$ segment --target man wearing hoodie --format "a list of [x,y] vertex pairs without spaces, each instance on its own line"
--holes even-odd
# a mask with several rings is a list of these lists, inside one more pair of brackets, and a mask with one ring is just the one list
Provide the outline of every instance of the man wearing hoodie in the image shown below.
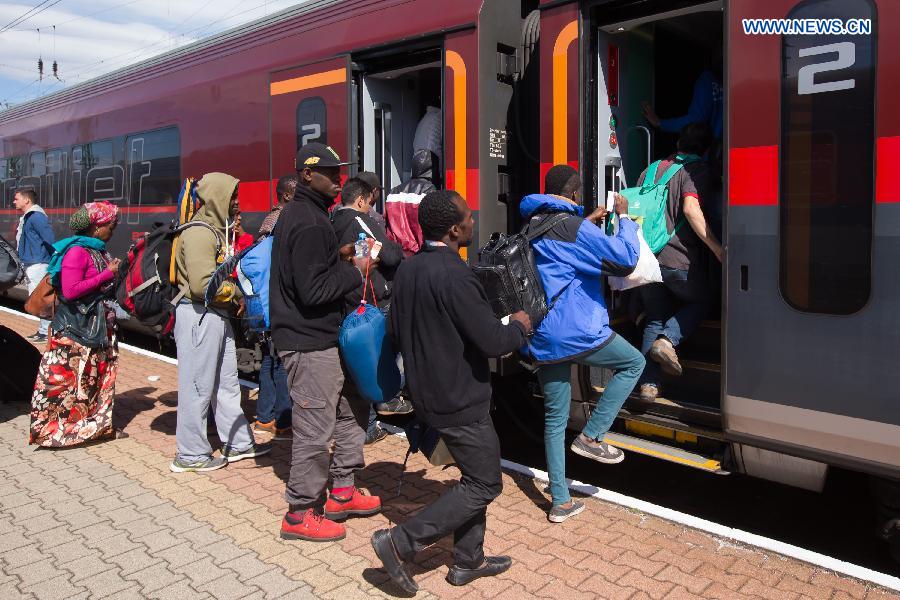
[[[15,208],[23,213],[19,221],[16,234],[17,244],[17,250],[25,266],[27,290],[30,295],[46,274],[50,258],[54,250],[53,246],[55,239],[49,220],[44,210],[37,204],[37,197],[34,191],[30,189],[24,189],[16,192],[13,201]],[[49,320],[41,319],[36,333],[28,337],[32,342],[46,342]]]
[[550,168],[545,180],[545,193],[526,196],[520,204],[521,215],[533,228],[550,215],[563,213],[569,216],[532,243],[537,267],[551,309],[539,326],[529,344],[529,350],[539,366],[538,377],[542,386],[545,405],[545,449],[553,504],[547,518],[552,522],[560,522],[583,511],[584,503],[572,501],[565,482],[565,454],[564,439],[571,403],[571,367],[573,363],[611,369],[614,373],[584,429],[570,446],[574,453],[608,465],[625,459],[622,451],[602,441],[622,405],[635,386],[646,364],[642,354],[624,339],[612,331],[602,289],[601,275],[626,276],[637,266],[639,251],[636,223],[627,218],[627,199],[617,194],[615,210],[620,220],[616,236],[607,236],[598,225],[608,212],[602,206],[585,218],[579,173],[567,164]]
[[411,179],[391,190],[385,201],[384,213],[389,237],[400,245],[407,256],[414,254],[423,246],[423,234],[417,217],[419,204],[426,194],[436,189],[436,175],[439,171],[438,156],[428,150],[419,150],[413,155]]
[[[314,541],[334,541],[345,537],[345,527],[334,521],[353,516],[373,515],[381,510],[380,498],[361,493],[355,486],[355,472],[364,467],[363,445],[370,406],[346,375],[338,347],[338,337],[344,314],[345,295],[361,287],[369,259],[354,259],[352,245],[340,247],[327,212],[340,190],[340,167],[345,165],[333,149],[321,143],[311,142],[297,152],[298,184],[294,201],[285,206],[279,218],[272,253],[270,288],[270,313],[274,345],[286,369],[292,402],[293,443],[290,474],[286,486],[285,498],[289,506],[281,525],[281,538]],[[325,497],[329,477],[333,488]]]
[[[238,374],[234,333],[228,316],[240,294],[233,282],[226,280],[217,291],[214,303],[208,309],[204,304],[206,288],[218,262],[217,250],[225,246],[226,229],[238,212],[238,180],[224,173],[208,173],[198,183],[197,190],[201,205],[192,220],[209,225],[188,227],[180,236],[176,256],[176,276],[184,294],[176,309],[174,333],[179,364],[176,438],[177,454],[169,469],[174,472],[207,471],[221,468],[232,462],[265,454],[271,451],[271,444],[255,444],[250,426],[240,406],[241,396]],[[223,447],[221,457],[212,457],[213,450],[207,438],[207,417],[212,403],[217,429]]]

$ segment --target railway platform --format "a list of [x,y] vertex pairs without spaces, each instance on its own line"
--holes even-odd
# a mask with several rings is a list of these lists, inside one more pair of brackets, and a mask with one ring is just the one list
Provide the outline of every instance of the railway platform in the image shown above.
[[[458,476],[456,469],[431,467],[420,455],[411,456],[399,497],[397,484],[407,446],[403,437],[393,436],[366,449],[367,466],[357,484],[383,497],[385,514],[347,521],[347,538],[339,543],[320,544],[280,540],[277,530],[285,507],[282,494],[289,466],[290,442],[278,442],[270,455],[205,474],[173,474],[168,470],[175,448],[177,366],[163,359],[122,349],[114,413],[114,422],[131,437],[56,452],[27,447],[28,407],[21,403],[2,403],[0,413],[0,598],[171,598],[181,600],[196,598],[244,599],[393,597],[398,592],[379,569],[368,539],[374,531],[404,519],[430,501]],[[748,598],[840,600],[900,598],[895,591],[590,497],[584,513],[562,524],[550,524],[545,517],[549,502],[539,481],[508,470],[504,475],[504,493],[489,507],[486,551],[511,555],[515,564],[508,573],[456,589],[444,581],[450,560],[449,539],[421,553],[413,569],[423,598],[592,598],[627,599]],[[24,335],[32,333],[34,323],[20,316],[0,311],[0,323]],[[244,409],[253,416],[255,397],[248,392]]]

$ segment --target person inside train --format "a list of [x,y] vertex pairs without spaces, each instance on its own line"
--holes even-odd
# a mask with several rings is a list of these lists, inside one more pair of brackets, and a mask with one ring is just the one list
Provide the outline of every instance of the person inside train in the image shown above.
[[[401,246],[389,239],[384,228],[371,217],[375,202],[372,188],[358,176],[347,180],[341,191],[341,207],[332,213],[331,218],[340,246],[355,243],[361,233],[383,244],[378,255],[379,264],[371,269],[368,276],[370,287],[367,296],[369,302],[373,302],[387,317],[391,298],[391,286],[396,271],[404,257]],[[377,424],[377,415],[386,415],[409,414],[413,410],[410,402],[399,395],[390,401],[373,405],[370,410],[365,444],[370,444],[383,439],[388,434]],[[346,296],[346,308],[348,312],[359,305],[363,296],[362,285]]]
[[[658,255],[663,282],[649,284],[639,288],[646,317],[642,343],[642,352],[648,360],[641,381],[640,395],[643,401],[654,401],[660,393],[660,370],[670,375],[680,376],[683,371],[675,348],[698,328],[709,307],[710,290],[708,285],[707,260],[704,253],[706,248],[721,262],[723,255],[722,246],[711,230],[704,215],[703,202],[711,193],[710,168],[706,161],[699,158],[706,152],[712,141],[712,129],[704,122],[688,124],[682,131],[677,143],[677,152],[661,162],[656,171],[657,179],[673,164],[682,162],[683,166],[668,183],[666,212],[667,228],[674,234]],[[641,186],[647,173],[646,169],[637,182]]]
[[721,43],[711,50],[712,63],[709,68],[703,70],[694,83],[692,99],[685,114],[669,118],[660,118],[651,104],[646,101],[641,104],[644,116],[651,125],[663,131],[670,133],[678,133],[687,125],[700,122],[705,123],[709,126],[714,140],[721,140],[723,136],[724,90],[722,83],[723,63],[723,54]]
[[628,202],[623,196],[616,194],[615,211],[621,219],[616,236],[607,236],[598,225],[607,214],[604,206],[584,217],[581,180],[578,172],[569,165],[555,165],[546,173],[545,193],[526,196],[519,205],[522,218],[534,227],[550,215],[563,214],[568,216],[532,243],[538,273],[552,307],[529,341],[528,350],[538,366],[537,375],[543,391],[545,407],[545,448],[552,500],[548,518],[551,522],[560,523],[584,510],[584,504],[570,498],[565,476],[565,434],[570,412],[572,363],[607,368],[614,372],[585,427],[570,446],[572,452],[601,463],[612,464],[625,460],[623,451],[602,441],[644,368],[644,356],[625,339],[611,329],[601,282],[601,275],[627,275],[635,269],[639,255],[638,224],[627,218]]
[[379,210],[379,204],[383,197],[383,188],[380,179],[376,173],[369,171],[361,171],[356,177],[369,185],[372,189],[372,210],[368,213],[370,217],[378,223],[381,227],[386,229],[386,224],[384,216]]

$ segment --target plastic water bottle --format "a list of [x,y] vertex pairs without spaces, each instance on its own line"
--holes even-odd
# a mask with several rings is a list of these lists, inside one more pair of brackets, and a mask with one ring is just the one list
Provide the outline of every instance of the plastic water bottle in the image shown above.
[[354,244],[355,250],[355,254],[356,258],[365,258],[369,256],[369,246],[367,241],[367,237],[365,233],[360,233],[358,239]]

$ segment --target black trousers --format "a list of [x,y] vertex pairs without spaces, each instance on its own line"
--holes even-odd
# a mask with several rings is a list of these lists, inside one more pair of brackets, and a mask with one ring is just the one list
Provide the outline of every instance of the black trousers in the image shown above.
[[476,423],[440,429],[441,436],[454,458],[462,474],[459,484],[451,488],[434,503],[426,507],[405,523],[392,529],[391,534],[394,545],[403,561],[411,561],[418,551],[436,542],[452,532],[454,536],[454,561],[456,566],[467,568],[478,568],[484,561],[483,546],[486,522],[486,508],[502,491],[499,441],[490,416]]

